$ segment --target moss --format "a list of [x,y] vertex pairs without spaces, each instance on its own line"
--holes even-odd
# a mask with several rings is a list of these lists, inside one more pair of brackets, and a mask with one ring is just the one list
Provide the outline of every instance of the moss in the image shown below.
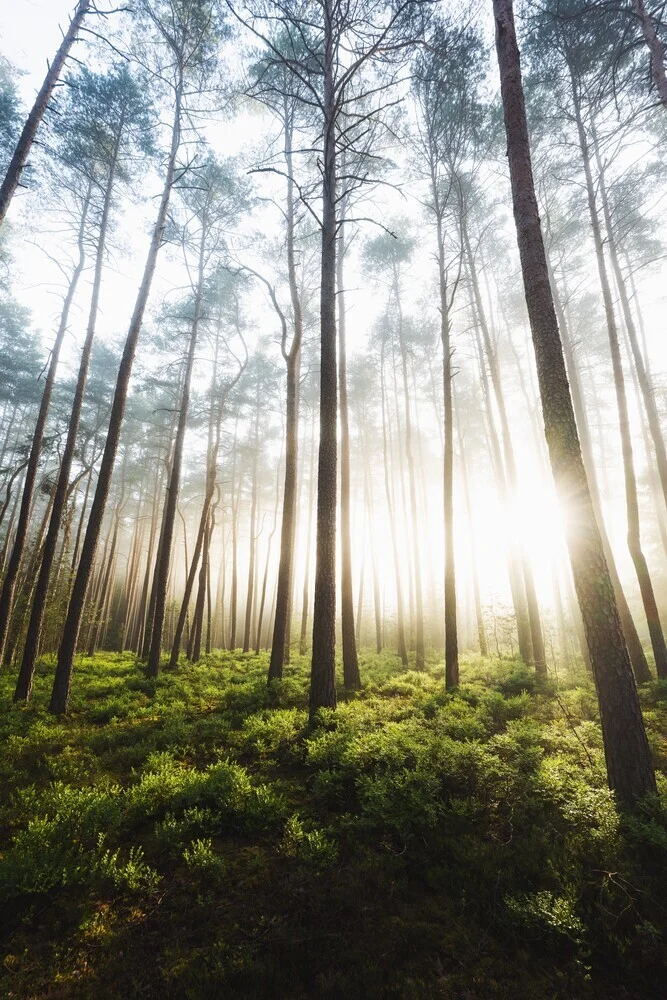
[[[361,652],[363,691],[309,723],[307,712],[308,662],[297,657],[280,683],[266,686],[267,656],[215,654],[147,681],[132,655],[101,655],[78,662],[70,716],[61,720],[46,714],[52,665],[40,663],[31,706],[11,706],[11,677],[0,677],[0,781],[0,885],[5,946],[2,990],[14,996],[77,996],[403,997],[657,997],[664,977],[666,919],[663,907],[667,849],[663,805],[655,799],[621,822],[605,783],[604,761],[593,690],[580,674],[562,680],[557,691],[539,687],[520,663],[473,660],[464,664],[457,693],[444,692],[442,666],[432,652],[425,671],[404,670],[394,655]],[[640,692],[658,767],[667,762],[667,688],[655,682]]]

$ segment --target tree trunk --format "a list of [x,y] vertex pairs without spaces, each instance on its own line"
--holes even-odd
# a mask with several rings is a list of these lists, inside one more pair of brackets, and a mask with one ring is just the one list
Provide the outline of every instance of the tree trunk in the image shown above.
[[597,138],[593,130],[594,149],[598,171],[598,184],[607,234],[607,246],[619,296],[637,378],[647,416],[647,420],[655,451],[655,459],[665,504],[667,504],[667,452],[655,399],[654,387],[643,356],[617,251],[612,219],[605,184],[603,167],[597,143]]
[[15,537],[0,595],[0,660],[4,647],[12,609],[15,584],[26,542],[39,461],[41,454],[44,434],[62,345],[68,324],[71,307],[79,280],[85,264],[85,229],[91,195],[90,183],[83,203],[78,234],[78,259],[72,274],[63,303],[60,321],[51,353],[50,362],[30,447]]
[[308,519],[302,601],[302,609],[299,651],[302,656],[306,653],[307,644],[306,640],[309,608],[309,588],[313,519],[315,495],[314,453],[315,447],[314,417],[311,429],[310,468],[308,515]]
[[580,108],[578,91],[573,72],[570,68],[574,112],[585,175],[589,213],[604,307],[611,356],[622,449],[627,521],[627,543],[635,569],[649,630],[658,676],[667,678],[667,650],[651,579],[641,543],[636,477],[634,466],[632,439],[618,334],[611,291],[606,266],[602,237],[596,204],[596,197],[586,136]]
[[425,663],[423,604],[423,594],[421,574],[421,555],[418,525],[418,512],[416,494],[416,476],[413,447],[411,411],[407,372],[407,348],[404,337],[402,313],[399,295],[398,278],[395,273],[394,280],[394,287],[399,315],[398,320],[399,352],[400,350],[405,414],[405,451],[407,463],[412,534],[412,548],[414,569],[415,617],[415,646],[416,656],[415,665],[417,670],[424,669]]
[[[277,528],[277,518],[280,495],[280,474],[277,475],[277,485],[271,532],[268,537],[266,555],[257,622],[255,652],[259,654],[261,646],[263,624],[266,601],[267,587],[273,539]],[[282,453],[279,462],[279,470],[282,463]]]
[[592,501],[605,556],[613,586],[624,635],[635,676],[641,681],[649,679],[650,675],[647,661],[622,587],[610,541],[606,529],[596,471],[588,417],[586,410],[579,372],[574,354],[567,321],[558,292],[558,288],[547,257],[547,265],[550,284],[567,370],[583,460]]
[[[355,635],[352,572],[350,508],[350,441],[347,390],[346,335],[345,300],[344,293],[345,203],[344,198],[341,203],[337,252],[338,331],[339,363],[338,377],[339,381],[341,439],[340,444],[340,504],[341,598],[343,677],[346,690],[358,690],[361,686]],[[342,170],[345,171],[345,161],[343,156]]]
[[163,241],[171,192],[175,175],[176,159],[180,143],[180,122],[182,78],[176,92],[171,146],[160,204],[142,279],[130,324],[118,373],[105,445],[78,568],[73,587],[58,657],[55,680],[49,709],[52,714],[63,714],[67,708],[74,658],[82,614],[105,509],[119,442],[131,374],[138,341],[155,271],[159,251]]
[[[454,425],[452,377],[452,353],[444,242],[442,228],[442,217],[438,214],[437,222],[438,264],[440,304],[440,331],[443,356],[443,382],[444,462],[443,486],[444,494],[444,530],[445,536],[444,585],[445,651],[445,683],[447,690],[459,685],[456,578],[454,546],[454,515],[453,504],[454,482]],[[434,182],[433,193],[437,197],[437,189]]]
[[286,99],[285,106],[285,139],[284,152],[287,176],[286,222],[287,266],[294,325],[294,332],[289,353],[286,348],[287,326],[283,325],[282,351],[287,369],[285,444],[285,474],[281,534],[281,540],[276,599],[276,614],[273,630],[268,680],[281,679],[288,643],[291,607],[296,519],[297,491],[299,383],[303,327],[302,310],[297,280],[294,245],[295,229],[295,207],[292,150],[292,120]]
[[332,34],[330,0],[325,0],[324,7],[325,20],[323,90],[324,124],[322,174],[322,201],[320,320],[320,436],[318,462],[316,549],[312,654],[309,704],[311,716],[321,707],[336,708],[335,665],[336,625],[336,518],[337,468],[337,370],[336,347],[336,137],[335,133],[336,105],[334,82],[334,45]]
[[258,378],[256,406],[255,435],[251,492],[251,505],[249,531],[249,556],[245,614],[243,643],[242,652],[247,653],[250,649],[253,605],[254,599],[254,583],[256,559],[256,542],[257,496],[258,489],[257,480],[257,472],[259,445],[259,413],[260,405],[259,382]]
[[555,482],[567,514],[566,531],[576,590],[583,617],[598,696],[609,783],[624,806],[646,793],[655,793],[656,784],[637,691],[624,639],[585,473],[549,281],[533,177],[519,57],[511,0],[493,0],[497,47],[515,221],[526,297],[534,346],[546,436]]
[[[497,355],[492,342],[483,306],[474,259],[468,235],[467,227],[464,222],[462,229],[474,297],[493,389],[500,420],[506,480],[509,504],[509,527],[512,546],[519,555],[515,565],[525,587],[526,607],[530,632],[530,649],[532,656],[528,653],[527,643],[519,631],[519,642],[521,655],[525,662],[533,662],[537,676],[543,680],[546,676],[546,664],[540,615],[531,566],[523,550],[521,539],[515,539],[514,516],[510,506],[516,502],[518,487],[516,462],[509,424]],[[514,588],[520,592],[523,588],[520,584]],[[523,610],[520,599],[521,615]]]
[[30,151],[65,62],[80,29],[82,23],[91,6],[92,0],[79,0],[76,10],[53,61],[49,67],[48,71],[24,126],[13,154],[0,189],[0,226],[3,222],[14,194],[20,183],[22,173],[26,165]]
[[385,490],[387,508],[391,532],[396,584],[397,616],[397,651],[405,668],[408,666],[408,656],[405,635],[403,592],[401,581],[402,566],[400,562],[396,524],[394,514],[394,507],[389,464],[385,382],[384,377],[384,341],[382,341],[380,371],[381,381],[382,428],[383,440],[383,455]]
[[458,434],[460,458],[465,502],[469,528],[470,542],[470,563],[473,592],[473,598],[480,654],[483,658],[488,656],[488,646],[485,625],[482,608],[478,574],[477,565],[477,552],[473,527],[472,508],[470,493],[468,473],[464,441],[459,420],[458,425]]
[[203,288],[203,263],[205,226],[202,226],[202,234],[199,263],[199,274],[194,303],[194,314],[190,332],[189,341],[174,449],[164,505],[162,540],[155,569],[156,589],[156,597],[150,649],[147,664],[147,676],[156,677],[159,671],[165,618],[167,586],[180,482],[183,449],[190,399],[190,389],[201,315]]
[[85,339],[82,350],[66,440],[54,497],[54,502],[38,578],[35,588],[31,613],[19,676],[13,700],[26,700],[30,697],[35,664],[48,594],[48,585],[69,484],[69,480],[76,447],[93,345],[95,336],[106,247],[106,241],[123,126],[122,122],[117,132],[105,190],[97,247],[93,285]]
[[665,46],[658,36],[653,19],[646,11],[644,0],[632,0],[632,8],[640,23],[645,42],[649,51],[652,82],[656,88],[661,103],[667,109],[667,75],[665,67]]

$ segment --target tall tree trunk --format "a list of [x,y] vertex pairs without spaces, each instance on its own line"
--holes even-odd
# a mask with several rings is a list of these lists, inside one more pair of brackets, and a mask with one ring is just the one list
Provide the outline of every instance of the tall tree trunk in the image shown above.
[[257,498],[258,489],[257,478],[258,455],[259,449],[259,417],[260,403],[259,382],[258,378],[256,404],[255,434],[251,490],[251,505],[249,529],[249,556],[243,643],[242,652],[247,653],[250,649],[252,619],[254,596],[254,583],[256,560],[256,542]]
[[41,454],[44,434],[62,345],[68,324],[71,307],[79,280],[85,264],[85,230],[91,195],[90,182],[83,202],[78,233],[78,259],[71,276],[63,304],[59,325],[51,352],[50,362],[30,447],[15,537],[0,595],[0,660],[4,647],[12,609],[15,584],[26,542],[39,461]]
[[210,511],[206,523],[203,544],[202,560],[199,575],[197,596],[189,644],[188,643],[187,658],[192,662],[198,662],[201,655],[201,643],[202,637],[204,608],[206,593],[209,561],[210,543],[212,528],[212,519]]
[[307,631],[309,604],[309,587],[312,537],[313,519],[316,489],[315,484],[314,458],[315,438],[314,415],[311,432],[309,495],[308,508],[308,520],[304,574],[302,596],[302,609],[299,651],[302,656],[306,653],[307,645]]
[[114,520],[114,526],[110,546],[110,550],[101,584],[99,597],[91,609],[92,620],[87,652],[89,658],[93,656],[97,647],[104,619],[104,612],[107,602],[111,580],[112,569],[114,565],[118,537],[120,514],[118,509]]
[[593,144],[598,172],[598,188],[604,215],[607,238],[606,242],[621,305],[636,375],[645,409],[649,428],[655,451],[655,459],[665,504],[667,504],[667,452],[655,399],[655,394],[650,374],[647,369],[640,345],[624,277],[619,260],[610,208],[605,183],[604,170],[599,151],[595,131],[593,130]]
[[31,690],[42,625],[48,594],[49,581],[69,485],[72,464],[75,452],[96,328],[106,248],[106,241],[121,141],[124,128],[122,121],[116,134],[112,157],[106,183],[98,239],[92,292],[85,339],[82,350],[66,440],[54,497],[54,502],[39,573],[34,593],[33,602],[20,671],[13,700],[28,700]]
[[[345,299],[344,295],[345,203],[344,198],[341,203],[338,233],[337,261],[338,323],[338,343],[340,414],[341,439],[340,444],[340,524],[342,644],[344,685],[347,690],[358,690],[361,686],[355,635],[352,574],[350,507],[350,440],[347,389],[346,333]],[[342,171],[345,172],[345,161],[343,156]]]
[[551,291],[534,186],[519,57],[511,0],[493,0],[497,46],[514,212],[525,293],[533,339],[546,434],[555,482],[567,511],[566,532],[575,585],[583,617],[598,696],[609,783],[622,804],[629,804],[646,793],[655,793],[656,784],[637,691],[623,635],[584,468]]
[[[276,494],[273,515],[272,527],[268,538],[266,555],[257,622],[255,651],[258,655],[261,647],[262,631],[266,599],[267,587],[273,539],[277,528],[277,518],[280,496],[280,476],[278,473]],[[279,470],[282,462],[282,453],[281,455],[278,466]]]
[[71,595],[61,643],[59,650],[53,690],[49,709],[52,714],[62,714],[67,710],[74,658],[84,604],[93,564],[117,452],[134,358],[155,271],[159,251],[163,241],[180,140],[181,101],[183,81],[182,76],[176,90],[171,145],[160,204],[141,283],[130,323],[117,378],[105,446],[98,476],[98,480],[82,548],[80,560]]
[[281,543],[277,583],[276,608],[268,676],[268,681],[281,678],[288,644],[288,639],[291,611],[297,496],[299,383],[303,329],[302,310],[297,280],[294,245],[295,231],[295,207],[292,150],[292,120],[286,100],[285,107],[285,140],[284,153],[287,177],[286,231],[287,253],[287,267],[294,326],[292,343],[288,353],[286,344],[287,330],[283,316],[282,352],[287,368],[285,443],[285,474],[281,531]]
[[321,283],[320,292],[320,436],[318,462],[316,541],[316,556],[310,696],[309,700],[311,716],[321,707],[336,708],[335,665],[336,625],[336,518],[337,468],[337,370],[336,347],[336,134],[336,101],[334,79],[334,49],[331,0],[324,0],[325,29],[323,61],[323,96],[324,118],[322,177]]
[[[438,267],[440,303],[440,332],[443,355],[443,380],[444,460],[443,485],[444,495],[444,529],[445,537],[444,570],[445,664],[445,682],[447,690],[459,685],[456,579],[454,543],[454,510],[453,505],[454,483],[454,417],[453,408],[451,327],[450,323],[444,240],[442,228],[442,216],[438,213],[437,221]],[[433,192],[437,197],[437,186],[433,183]]]
[[79,0],[74,15],[52,62],[26,121],[9,164],[0,189],[0,226],[4,220],[14,194],[19,184],[38,130],[68,55],[81,27],[83,21],[91,6],[92,0]]
[[195,296],[193,321],[191,326],[173,455],[166,494],[163,515],[163,535],[155,569],[156,587],[156,598],[150,649],[147,664],[147,675],[154,678],[158,675],[161,656],[166,605],[167,586],[180,482],[183,449],[190,399],[190,389],[201,315],[204,277],[203,273],[204,243],[206,227],[202,225],[202,234],[199,259],[199,274]]
[[517,551],[517,542],[514,536],[507,482],[498,433],[496,428],[483,346],[479,328],[485,320],[484,315],[479,314],[480,303],[477,295],[473,300],[472,304],[475,317],[474,336],[478,359],[480,378],[484,397],[490,454],[501,502],[509,524],[510,537],[508,547],[508,574],[517,631],[519,654],[524,663],[528,665],[533,664],[533,651],[524,581],[521,563]]
[[635,675],[640,682],[649,679],[650,675],[647,661],[622,587],[610,541],[606,529],[598,483],[589,423],[580,377],[567,321],[556,282],[547,258],[547,265],[550,284],[567,370],[583,460],[594,510],[611,579],[625,639]]
[[397,613],[397,651],[404,667],[408,667],[408,655],[405,635],[403,590],[401,580],[402,569],[399,556],[399,551],[389,464],[388,443],[387,412],[384,372],[384,340],[381,349],[381,361],[380,366],[383,446],[383,456],[385,491],[386,501],[391,533],[394,562],[396,589]]
[[470,541],[470,564],[475,615],[480,654],[483,658],[488,656],[488,646],[484,618],[482,608],[477,565],[477,550],[475,540],[467,463],[465,453],[465,445],[459,420],[458,425],[458,432],[459,448],[464,496],[468,521]]
[[407,461],[412,537],[412,547],[414,570],[415,616],[415,646],[416,658],[415,663],[417,671],[425,668],[425,654],[423,608],[423,591],[421,573],[421,556],[418,526],[418,511],[416,493],[416,474],[414,457],[410,398],[408,384],[407,351],[404,334],[400,296],[397,273],[394,277],[394,288],[399,315],[398,320],[399,352],[400,351],[405,414],[405,452]]
[[569,66],[574,111],[585,176],[589,212],[599,278],[603,300],[612,365],[620,431],[624,474],[627,524],[627,543],[635,569],[649,630],[658,676],[662,678],[667,677],[667,650],[651,579],[641,542],[636,476],[634,466],[632,440],[621,355],[610,284],[608,278],[601,231],[597,210],[595,188],[592,173],[587,139],[582,118],[577,84],[572,70]]
[[[510,504],[515,504],[518,492],[518,481],[515,454],[510,429],[498,360],[486,319],[467,227],[464,220],[462,230],[474,297],[493,389],[500,421],[506,478]],[[531,565],[525,554],[520,539],[515,539],[515,547],[519,554],[519,563],[524,582],[532,651],[532,658],[538,678],[544,679],[546,675],[546,664],[540,614]],[[511,533],[515,534],[512,512],[510,509],[509,524]],[[520,650],[525,662],[524,650]]]

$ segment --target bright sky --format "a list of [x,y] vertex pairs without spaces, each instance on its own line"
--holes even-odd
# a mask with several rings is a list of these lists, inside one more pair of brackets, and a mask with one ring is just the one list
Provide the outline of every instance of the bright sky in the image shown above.
[[[43,78],[47,61],[55,51],[74,5],[74,0],[0,0],[0,50],[24,74],[20,81],[21,94],[26,106],[30,105]],[[158,192],[159,180],[155,178],[155,192],[141,190],[145,200],[139,207],[132,207],[132,225],[120,218],[125,243],[122,253],[117,253],[105,276],[99,325],[101,338],[119,339],[124,334],[148,239],[147,232],[153,212],[150,195]],[[17,282],[17,293],[31,307],[36,328],[44,333],[47,343],[61,302],[61,277],[53,264],[35,244],[17,240],[17,279],[23,274],[23,287]],[[649,343],[655,369],[662,375],[667,368],[667,291],[663,280],[652,277],[644,297]],[[351,273],[348,301],[351,354],[364,350],[366,334],[375,313],[376,306],[356,275]],[[532,544],[544,546],[544,522],[553,516],[553,499],[550,482],[541,481],[535,493],[527,497],[523,526]],[[504,576],[503,541],[492,518],[482,516],[477,532],[478,548],[492,575],[500,579]],[[216,126],[208,134],[210,141],[220,152],[228,154],[241,145],[252,132],[257,140],[257,120],[243,118],[232,127]],[[21,196],[21,205],[11,221],[18,232],[30,209],[30,201],[39,194]],[[170,271],[162,262],[152,300],[159,301],[161,288],[168,288]],[[542,596],[548,601],[550,566],[542,559],[536,568],[544,574],[541,583]],[[82,336],[82,323],[73,324],[73,332],[66,356],[75,357],[77,344]],[[624,532],[624,519],[621,506],[614,510],[613,531],[620,540]],[[440,552],[441,544],[439,518],[433,517],[433,545]],[[462,538],[458,564],[463,568],[467,560],[468,538]],[[417,206],[399,203],[390,209],[416,214]],[[510,403],[513,419],[520,420],[521,402],[513,399]],[[53,236],[40,234],[40,240],[53,254]],[[273,333],[273,318],[269,310],[266,314],[268,326],[261,333]],[[414,272],[421,275],[425,273],[425,258],[414,266]],[[81,311],[86,308],[85,296],[79,296]],[[483,494],[479,499],[482,506],[489,505]],[[521,447],[521,435],[517,434],[519,451]],[[86,50],[80,44],[79,53]]]

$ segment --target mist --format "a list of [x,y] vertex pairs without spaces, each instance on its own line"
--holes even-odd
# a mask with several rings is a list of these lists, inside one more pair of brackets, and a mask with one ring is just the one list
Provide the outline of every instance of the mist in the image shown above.
[[[520,995],[617,995],[603,967],[618,968],[623,996],[654,996],[664,920],[636,887],[659,895],[655,852],[664,840],[664,683],[667,679],[667,451],[666,230],[667,27],[659,4],[566,1],[470,3],[224,3],[217,0],[88,0],[40,7],[16,0],[0,38],[0,649],[7,734],[31,742],[36,718],[54,734],[54,761],[83,750],[65,734],[97,723],[111,734],[134,725],[194,726],[166,741],[137,734],[136,766],[161,775],[157,752],[196,774],[224,756],[292,804],[271,837],[317,881],[354,864],[340,816],[365,816],[378,842],[417,865],[413,835],[444,861],[453,881],[451,920],[467,890],[483,910],[496,855],[473,888],[459,874],[468,865],[425,832],[462,809],[509,808],[510,802],[552,796],[570,846],[580,808],[590,823],[581,843],[615,832],[589,866],[571,846],[553,885],[525,872],[508,874],[500,924],[555,937],[547,978],[566,966],[570,947],[595,974],[548,989],[525,977]],[[397,993],[358,955],[349,978],[321,993],[337,960],[305,958],[293,944],[294,969],[270,977],[253,950],[234,995],[442,996],[430,971],[410,993],[411,959],[396,957]],[[498,740],[534,741],[534,768],[571,768],[560,792],[519,791],[520,764],[506,789],[440,790],[448,750],[433,746],[433,786],[424,778],[423,748],[443,735],[504,759]],[[612,941],[623,903],[613,897],[603,918],[571,872],[578,867],[624,871],[636,928]],[[380,784],[379,749],[358,750],[374,728],[398,750],[409,737],[400,772],[425,782],[411,808]],[[227,828],[195,819],[179,863],[220,881]],[[89,763],[72,787],[94,786],[104,771],[122,783],[135,765],[131,754],[118,764]],[[228,960],[191,995],[220,996],[237,982]],[[56,973],[44,958],[37,974],[26,970],[18,996],[35,996]],[[560,800],[585,788],[612,820]],[[147,899],[168,876],[143,842],[156,877],[139,878]],[[112,845],[136,844],[127,816],[110,835]],[[502,967],[490,973],[501,992],[473,995],[519,995]],[[284,769],[289,761],[308,790],[299,806]],[[222,713],[216,737],[196,729],[207,712]],[[542,913],[565,900],[568,931]],[[466,834],[510,844],[507,828]],[[20,834],[7,840],[6,859],[21,858]],[[13,831],[32,821],[30,809],[8,821]],[[618,832],[626,816],[643,847]],[[557,866],[546,845],[535,870]],[[136,995],[115,965],[116,989]],[[475,960],[468,955],[462,982],[472,983]],[[421,814],[433,795],[441,819]],[[345,800],[348,777],[360,799]]]

